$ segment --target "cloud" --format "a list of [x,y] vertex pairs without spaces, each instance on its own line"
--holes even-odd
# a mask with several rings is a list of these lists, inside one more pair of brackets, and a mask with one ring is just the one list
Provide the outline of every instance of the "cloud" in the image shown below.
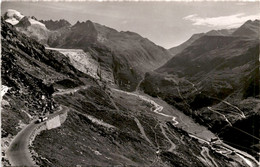
[[191,14],[193,15],[189,15],[183,18],[183,19],[187,20],[191,19],[198,16],[196,15],[198,14]]
[[225,16],[213,17],[201,17],[196,14],[189,15],[183,18],[185,20],[191,21],[193,25],[198,26],[204,26],[218,28],[235,28],[240,26],[245,22],[248,20],[251,20],[260,19],[260,13],[253,15],[246,15],[243,13],[239,13],[237,14]]

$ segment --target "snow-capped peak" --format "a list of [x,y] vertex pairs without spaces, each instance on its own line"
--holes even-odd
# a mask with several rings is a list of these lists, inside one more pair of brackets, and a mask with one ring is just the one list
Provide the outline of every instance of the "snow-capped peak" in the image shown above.
[[[21,13],[17,11],[12,9],[8,9],[7,12],[6,12],[4,17],[6,22],[11,23],[9,24],[15,25],[19,23],[25,16],[21,14]],[[28,21],[29,21],[31,25],[37,25],[44,28],[45,30],[46,28],[45,24],[42,23],[38,21],[33,17],[28,17]]]
[[18,24],[20,20],[25,16],[23,15],[19,12],[15,10],[11,9],[8,9],[6,13],[5,14],[5,21],[13,25],[14,25]]

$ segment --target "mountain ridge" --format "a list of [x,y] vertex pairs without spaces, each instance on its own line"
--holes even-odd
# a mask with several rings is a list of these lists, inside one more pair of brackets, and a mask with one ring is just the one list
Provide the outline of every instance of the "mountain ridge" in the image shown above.
[[201,37],[205,35],[212,36],[244,36],[252,38],[257,38],[258,35],[259,37],[259,28],[260,24],[259,23],[260,21],[256,19],[256,20],[253,21],[251,20],[246,21],[244,24],[237,28],[229,29],[212,30],[205,33],[201,33],[192,35],[188,40],[177,46],[170,48],[169,50],[174,56],[179,53],[181,52],[195,41]]

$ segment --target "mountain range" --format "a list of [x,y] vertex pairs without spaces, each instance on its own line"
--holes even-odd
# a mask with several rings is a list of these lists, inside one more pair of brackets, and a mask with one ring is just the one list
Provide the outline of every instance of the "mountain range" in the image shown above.
[[259,20],[257,20],[253,21],[249,20],[242,26],[238,28],[229,29],[213,30],[210,31],[206,33],[201,33],[192,35],[188,40],[181,44],[177,46],[170,48],[169,50],[173,56],[181,52],[186,48],[192,44],[192,43],[198,39],[203,36],[242,36],[252,38],[258,38],[259,30]]
[[[171,58],[171,54],[165,49],[159,46],[137,34],[132,32],[118,32],[117,30],[92,22],[88,20],[84,22],[78,22],[74,25],[69,25],[71,24],[64,20],[56,21],[37,21],[37,19],[24,16],[18,12],[11,10],[4,15],[4,19],[15,26],[17,30],[36,40],[49,47],[81,49],[90,54],[93,58],[99,62],[102,70],[106,73],[110,73],[109,80],[112,80],[119,84],[121,88],[128,90],[134,90],[144,73],[158,68]],[[12,22],[8,20],[16,20]]]
[[72,25],[67,21],[62,19],[58,21],[49,20],[45,21],[33,17],[25,16],[14,10],[8,10],[1,19],[2,66],[1,71],[2,84],[7,92],[3,95],[1,116],[2,122],[2,164],[7,165],[20,165],[10,155],[12,142],[26,127],[35,124],[33,121],[42,115],[58,114],[62,110],[66,111],[64,122],[57,128],[43,130],[30,140],[29,150],[33,161],[39,166],[94,166],[120,165],[125,166],[223,166],[231,167],[246,166],[258,166],[259,154],[259,113],[260,108],[259,91],[259,20],[248,21],[236,29],[213,30],[206,33],[196,34],[182,44],[168,50],[133,32],[116,30],[89,20]]

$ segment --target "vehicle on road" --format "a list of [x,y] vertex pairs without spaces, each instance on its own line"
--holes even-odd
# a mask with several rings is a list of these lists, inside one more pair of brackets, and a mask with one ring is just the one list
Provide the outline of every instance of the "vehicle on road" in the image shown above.
[[49,118],[45,116],[40,116],[36,122],[36,123],[40,123],[45,121]]

